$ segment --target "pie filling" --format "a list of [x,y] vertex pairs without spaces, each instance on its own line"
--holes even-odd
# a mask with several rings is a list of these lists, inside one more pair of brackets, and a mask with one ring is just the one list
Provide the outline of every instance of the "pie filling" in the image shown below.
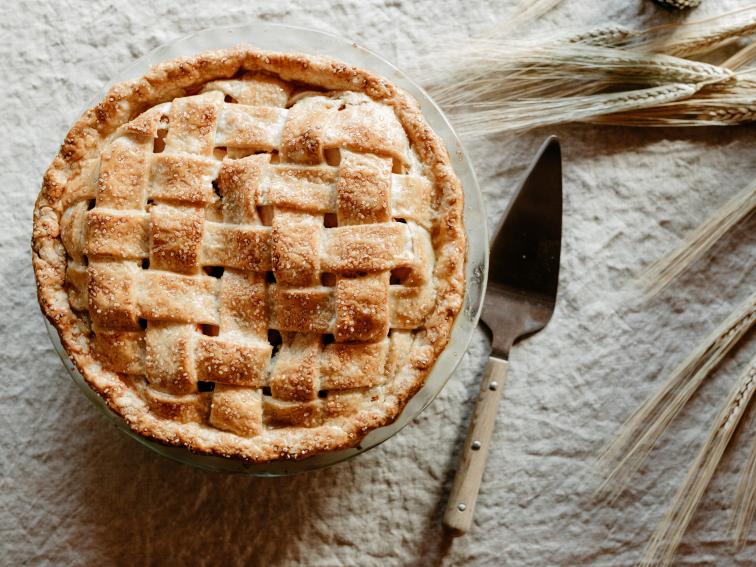
[[89,167],[92,186],[90,197],[68,200],[60,212],[60,238],[66,250],[65,288],[71,310],[81,322],[95,361],[134,392],[154,419],[225,432],[250,440],[276,429],[314,428],[345,422],[357,415],[367,424],[371,408],[380,408],[393,393],[391,385],[418,364],[410,360],[414,342],[438,304],[436,267],[439,196],[430,167],[419,158],[393,108],[361,92],[310,90],[267,73],[246,72],[229,79],[208,81],[193,93],[149,108],[108,135]]

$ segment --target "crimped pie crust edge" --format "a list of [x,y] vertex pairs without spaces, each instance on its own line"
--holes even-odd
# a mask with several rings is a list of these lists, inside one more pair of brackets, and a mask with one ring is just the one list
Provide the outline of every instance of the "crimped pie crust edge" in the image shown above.
[[[420,389],[449,340],[453,323],[463,304],[466,242],[462,219],[463,193],[444,145],[426,123],[415,99],[384,79],[362,69],[319,56],[269,52],[242,46],[167,61],[152,68],[143,78],[114,85],[98,105],[86,111],[68,132],[60,151],[44,175],[43,185],[33,210],[32,259],[42,311],[58,332],[61,343],[86,381],[132,429],[146,438],[169,445],[186,447],[194,452],[259,462],[304,458],[317,454],[355,446],[371,430],[393,422],[407,403]],[[240,69],[268,72],[287,80],[316,85],[326,89],[358,91],[392,107],[419,157],[431,173],[440,203],[434,236],[436,303],[423,331],[417,334],[404,371],[398,373],[381,404],[351,416],[349,420],[310,428],[279,429],[276,439],[245,438],[229,433],[158,418],[147,409],[139,396],[114,373],[103,368],[95,356],[78,316],[72,311],[64,284],[68,256],[60,238],[60,218],[64,207],[67,184],[81,172],[83,163],[98,157],[104,142],[118,127],[153,105],[185,95],[186,91],[212,80],[233,77]]]

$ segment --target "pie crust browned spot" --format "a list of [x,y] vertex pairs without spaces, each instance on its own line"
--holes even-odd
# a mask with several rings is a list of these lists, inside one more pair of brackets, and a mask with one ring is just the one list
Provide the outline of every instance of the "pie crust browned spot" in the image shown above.
[[415,100],[382,78],[331,59],[238,47],[165,62],[138,80],[118,84],[74,125],[46,175],[35,207],[32,248],[40,305],[85,380],[133,430],[152,440],[201,452],[259,462],[304,457],[357,445],[369,430],[393,422],[409,400],[420,388],[447,342],[463,301],[466,246],[462,217],[463,193],[444,146],[425,121]]

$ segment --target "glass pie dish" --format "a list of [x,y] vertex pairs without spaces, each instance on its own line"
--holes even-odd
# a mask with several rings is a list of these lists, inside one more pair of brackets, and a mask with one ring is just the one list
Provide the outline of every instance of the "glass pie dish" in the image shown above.
[[[48,324],[48,332],[56,349],[72,377],[88,397],[110,417],[120,429],[144,445],[169,458],[204,469],[264,476],[284,475],[334,464],[358,454],[386,440],[401,429],[430,403],[446,383],[464,354],[478,320],[488,267],[488,244],[482,198],[472,169],[459,141],[445,117],[424,91],[388,62],[354,43],[322,32],[280,25],[252,24],[248,25],[208,29],[158,48],[143,57],[115,76],[109,85],[144,75],[151,66],[159,62],[215,49],[247,44],[272,51],[315,54],[337,59],[382,75],[414,96],[421,106],[425,118],[449,150],[452,165],[464,188],[464,219],[468,244],[468,252],[465,276],[466,290],[463,306],[455,322],[448,345],[436,362],[422,389],[411,399],[399,417],[391,424],[371,431],[356,447],[317,455],[298,461],[278,461],[252,465],[243,461],[192,453],[187,449],[166,446],[143,437],[132,431],[125,422],[108,408],[104,401],[88,385],[70,361],[54,329]],[[97,98],[102,99],[104,91]]]

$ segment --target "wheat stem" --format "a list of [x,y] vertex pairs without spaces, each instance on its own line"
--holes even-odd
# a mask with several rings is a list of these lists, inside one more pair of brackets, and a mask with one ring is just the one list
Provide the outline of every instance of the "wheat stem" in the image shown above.
[[756,120],[756,82],[740,74],[730,81],[716,84],[706,85],[697,91],[694,96],[674,101],[662,103],[653,107],[642,109],[633,109],[620,113],[593,117],[587,120],[595,123],[637,126],[669,126],[730,125],[745,123]]
[[[503,42],[489,39],[472,42],[454,61],[461,61],[462,68],[454,62],[441,62],[437,65],[427,65],[426,86],[440,105],[446,110],[463,133],[469,135],[482,135],[582,120],[601,121],[597,117],[659,106],[688,98],[700,89],[713,84],[726,84],[735,80],[731,71],[713,65],[662,55],[631,52],[623,49],[563,41],[535,47],[532,43]],[[606,120],[638,120],[637,116],[620,116]],[[457,75],[453,82],[447,77]]]
[[671,82],[704,83],[718,83],[732,79],[732,72],[714,65],[661,54],[648,54],[604,46],[565,42],[538,45],[531,42],[500,41],[493,39],[478,39],[458,52],[458,57],[451,60],[436,61],[434,65],[426,65],[425,83],[439,101],[446,102],[439,92],[447,90],[465,95],[465,100],[474,99],[480,93],[469,93],[469,87],[487,83],[496,86],[499,93],[519,94],[515,86],[507,83],[512,80],[543,83],[551,81],[570,82],[592,82],[599,81],[625,84],[640,84],[657,85]]
[[[634,45],[635,48],[650,52],[664,53],[681,57],[710,52],[737,38],[745,37],[756,32],[756,3],[743,8],[703,20],[679,24],[669,24],[652,28],[636,34],[640,37],[646,36],[651,39],[643,40]],[[665,34],[660,37],[653,37],[661,32]]]
[[661,436],[698,389],[704,380],[723,358],[751,328],[756,320],[756,292],[743,303],[721,324],[704,339],[698,346],[669,376],[660,390],[649,398],[623,425],[615,438],[604,450],[599,458],[600,467],[610,470],[607,478],[597,491],[599,495],[613,499],[620,495],[633,475],[642,464]]
[[755,41],[748,44],[730,57],[719,66],[733,70],[741,69],[752,62],[756,59],[756,41]]
[[735,497],[735,504],[733,512],[732,520],[735,536],[736,547],[741,548],[745,546],[756,510],[756,437],[754,437],[749,456],[743,471]]
[[645,297],[650,298],[657,294],[702,256],[718,241],[737,224],[751,215],[756,209],[756,182],[734,196],[695,230],[683,240],[679,246],[654,262],[641,274],[640,278],[643,283]]
[[649,542],[640,565],[647,567],[654,565],[666,566],[671,564],[676,550],[699,505],[732,436],[747,408],[756,389],[756,357],[754,357],[743,372],[691,467],[683,483],[678,490],[667,513]]
[[686,97],[694,93],[697,87],[689,84],[673,84],[660,87],[655,87],[622,93],[570,97],[545,101],[541,100],[525,100],[496,105],[480,103],[471,106],[464,112],[460,112],[455,115],[455,125],[462,135],[469,137],[480,136],[506,131],[514,131],[588,119],[597,115],[613,113],[631,108],[636,109]]
[[[493,33],[456,47],[452,56],[438,56],[436,52],[421,62],[417,73],[436,100],[469,136],[525,129],[574,121],[586,121],[605,124],[648,126],[732,125],[756,120],[756,70],[745,68],[755,59],[756,47],[746,47],[719,66],[672,56],[701,52],[756,32],[756,4],[743,9],[695,23],[661,26],[637,33],[612,24],[586,31],[543,40],[533,38],[513,39],[514,33]],[[511,28],[513,22],[526,21],[558,4],[553,0],[540,0],[528,5],[504,24]],[[667,86],[676,91],[687,90],[688,96],[660,96],[655,104],[649,103],[659,93],[650,89]],[[595,101],[597,112],[591,113],[585,106]],[[544,112],[527,111],[540,104]],[[619,105],[623,93],[628,104]],[[681,84],[696,85],[695,89],[685,88]],[[616,110],[606,111],[611,105],[617,105]],[[739,21],[730,21],[737,14]]]

